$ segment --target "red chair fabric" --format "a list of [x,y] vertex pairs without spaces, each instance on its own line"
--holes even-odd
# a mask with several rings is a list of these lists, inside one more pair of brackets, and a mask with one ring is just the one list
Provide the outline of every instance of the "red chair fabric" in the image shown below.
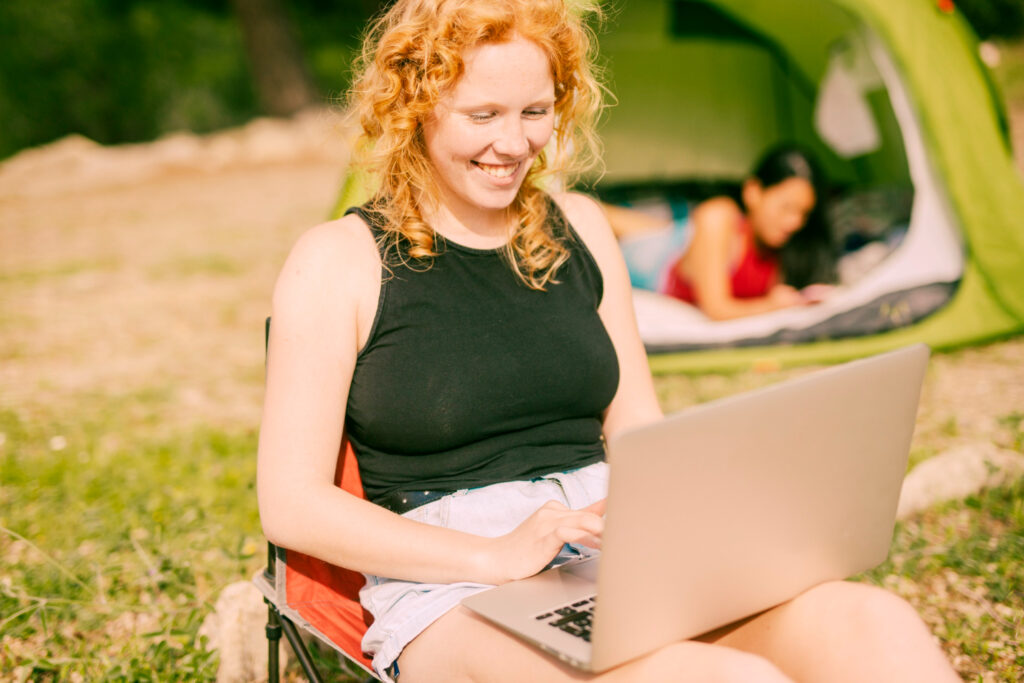
[[[299,552],[285,550],[285,593],[287,605],[354,661],[371,670],[371,660],[361,651],[361,640],[373,618],[360,605],[358,594],[365,581],[363,575]],[[353,495],[365,498],[354,453],[347,438],[340,449],[335,484]]]

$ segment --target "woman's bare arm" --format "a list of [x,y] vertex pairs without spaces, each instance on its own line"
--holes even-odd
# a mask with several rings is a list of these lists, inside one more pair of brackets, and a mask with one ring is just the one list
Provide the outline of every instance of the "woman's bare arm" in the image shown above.
[[681,270],[680,275],[692,282],[697,305],[712,320],[724,320],[748,316],[806,303],[795,289],[781,284],[775,284],[766,296],[741,299],[733,296],[731,288],[731,274],[738,250],[736,246],[736,225],[740,217],[740,210],[732,200],[724,197],[708,200],[695,209],[693,217],[693,237],[685,255],[675,266]]
[[663,229],[671,225],[671,219],[655,216],[639,210],[606,203],[598,203],[615,236],[621,238],[639,235]]

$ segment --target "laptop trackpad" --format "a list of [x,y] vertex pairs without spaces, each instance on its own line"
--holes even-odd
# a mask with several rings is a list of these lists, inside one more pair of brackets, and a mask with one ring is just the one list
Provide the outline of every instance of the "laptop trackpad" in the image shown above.
[[565,574],[568,574],[581,579],[592,584],[596,591],[596,587],[600,556],[572,561],[555,569]]

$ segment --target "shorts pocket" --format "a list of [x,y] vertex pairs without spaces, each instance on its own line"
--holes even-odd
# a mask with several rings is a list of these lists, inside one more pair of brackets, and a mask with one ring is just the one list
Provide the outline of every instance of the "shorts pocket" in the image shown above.
[[413,509],[401,515],[408,519],[433,526],[442,527],[446,527],[448,522],[451,495],[447,495],[439,499]]

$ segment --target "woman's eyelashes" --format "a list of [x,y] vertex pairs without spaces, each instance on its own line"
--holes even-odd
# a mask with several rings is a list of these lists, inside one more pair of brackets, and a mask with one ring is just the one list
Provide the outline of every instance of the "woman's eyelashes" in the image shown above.
[[[495,111],[484,111],[480,112],[471,112],[467,114],[469,120],[473,122],[482,123],[488,122],[495,119],[499,113]],[[523,110],[522,117],[529,119],[540,119],[546,117],[549,111],[549,108],[531,108]]]

